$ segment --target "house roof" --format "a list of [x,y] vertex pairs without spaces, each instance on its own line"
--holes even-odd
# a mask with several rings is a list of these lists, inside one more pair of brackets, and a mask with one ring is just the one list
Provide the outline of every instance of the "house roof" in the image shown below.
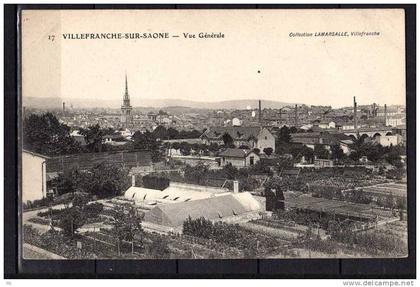
[[144,221],[166,226],[175,227],[182,226],[183,222],[189,217],[196,219],[202,217],[211,220],[220,220],[224,218],[231,217],[254,211],[258,211],[261,210],[261,204],[248,193],[244,193],[242,194],[229,194],[193,201],[181,202],[173,204],[159,205],[155,207],[145,215]]
[[250,126],[246,127],[240,126],[234,126],[232,127],[214,127],[207,130],[203,133],[202,137],[206,137],[210,139],[222,139],[224,134],[226,133],[230,135],[234,140],[247,140],[251,138],[257,138],[261,130],[261,128],[257,126]]
[[204,186],[186,184],[176,183],[171,182],[169,187],[168,187],[162,191],[158,190],[139,187],[131,187],[125,192],[124,197],[128,199],[132,199],[137,202],[141,202],[145,204],[174,204],[180,202],[191,201],[203,199],[221,195],[226,193],[229,191],[227,189]]
[[248,155],[254,151],[247,149],[231,148],[227,148],[227,149],[219,153],[219,156],[225,157],[244,158]]
[[51,157],[37,153],[23,149],[22,151],[23,153],[32,154],[30,155],[40,157],[46,159],[50,159]]
[[352,141],[351,137],[346,135],[343,133],[335,133],[323,132],[325,133],[318,132],[314,132],[312,133],[299,133],[291,134],[291,138],[292,142],[306,144],[317,144],[321,143],[320,139],[322,139],[322,144],[326,144],[330,145],[337,144],[340,142]]

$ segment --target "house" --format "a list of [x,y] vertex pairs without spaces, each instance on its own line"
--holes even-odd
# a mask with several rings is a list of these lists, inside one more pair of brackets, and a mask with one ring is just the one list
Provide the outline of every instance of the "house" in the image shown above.
[[306,146],[314,150],[315,145],[324,145],[326,149],[330,150],[331,145],[339,145],[345,154],[350,154],[351,150],[350,147],[353,142],[352,138],[342,133],[317,132],[310,133],[297,133],[291,134],[291,142],[294,143],[304,144]]
[[231,148],[227,148],[227,149],[219,153],[219,157],[221,158],[221,166],[224,166],[230,163],[234,166],[239,168],[251,166],[257,163],[260,159],[259,155],[252,150],[242,149]]
[[261,151],[265,148],[272,148],[275,152],[275,138],[268,129],[255,126],[256,127],[250,126],[246,127],[238,126],[234,126],[230,127],[216,127],[210,128],[203,133],[200,138],[204,144],[208,144],[216,143],[220,145],[224,145],[226,140],[231,140],[235,147],[247,146],[250,149],[257,148],[261,150]]
[[380,136],[376,136],[373,141],[385,147],[394,146],[401,144],[403,142],[402,137],[401,135],[397,134],[395,135],[390,135]]
[[406,115],[404,114],[398,114],[396,115],[390,116],[386,118],[386,126],[396,127],[402,125],[406,124]]
[[84,136],[81,134],[80,133],[78,130],[75,130],[70,133],[70,135],[71,137],[82,146],[85,146],[87,143]]
[[332,129],[336,128],[336,123],[332,121],[321,121],[317,120],[315,121],[314,121],[313,125],[316,126],[317,126],[322,129]]
[[314,159],[314,167],[317,168],[333,167],[334,165],[332,160],[326,159]]
[[40,154],[34,153],[23,149],[22,156],[22,202],[26,203],[29,201],[39,200],[47,196],[47,181],[46,162],[49,157]]

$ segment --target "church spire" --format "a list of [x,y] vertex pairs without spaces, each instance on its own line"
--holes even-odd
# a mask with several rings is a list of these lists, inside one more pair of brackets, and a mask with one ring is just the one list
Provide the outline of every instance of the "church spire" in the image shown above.
[[125,94],[128,95],[128,85],[127,74],[125,74]]
[[124,99],[125,101],[129,100],[128,87],[127,73],[126,75],[125,73],[125,90]]
[[128,91],[128,85],[127,74],[125,74],[125,91],[123,99],[123,106],[127,106],[126,107],[130,106],[130,99]]
[[123,127],[127,128],[131,126],[133,122],[133,118],[131,113],[132,111],[132,107],[130,104],[130,99],[128,91],[128,84],[127,73],[125,73],[125,92],[123,98],[123,103],[121,107],[121,122],[123,126]]

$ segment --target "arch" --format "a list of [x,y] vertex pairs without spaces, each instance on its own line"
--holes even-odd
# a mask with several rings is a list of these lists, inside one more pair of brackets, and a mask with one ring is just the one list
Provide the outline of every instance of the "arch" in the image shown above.
[[394,134],[390,131],[386,133],[386,136],[389,136]]
[[361,134],[359,138],[362,139],[363,138],[364,139],[369,137],[370,136],[366,133],[362,133],[364,134]]
[[378,136],[382,136],[382,134],[378,132],[374,134],[373,137],[374,138]]
[[352,138],[353,141],[357,140],[356,136],[353,134],[349,134],[348,136]]

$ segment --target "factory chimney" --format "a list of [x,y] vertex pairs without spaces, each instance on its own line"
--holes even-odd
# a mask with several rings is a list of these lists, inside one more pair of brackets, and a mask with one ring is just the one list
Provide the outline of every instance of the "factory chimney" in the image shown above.
[[296,103],[295,108],[295,125],[297,128],[298,124],[298,108]]
[[132,174],[131,177],[131,186],[134,187],[136,186],[136,179],[134,174]]
[[262,123],[262,115],[261,104],[261,100],[259,100],[259,118],[258,118],[260,126]]
[[384,108],[384,125],[387,126],[387,106],[385,103]]
[[239,183],[236,179],[234,182],[233,180],[233,185],[234,189],[233,187],[234,193],[238,193],[239,191]]
[[64,115],[65,113],[65,102],[62,103],[62,109]]
[[354,120],[354,128],[356,131],[358,127],[357,118],[357,106],[356,97],[354,97],[354,116],[353,114]]

